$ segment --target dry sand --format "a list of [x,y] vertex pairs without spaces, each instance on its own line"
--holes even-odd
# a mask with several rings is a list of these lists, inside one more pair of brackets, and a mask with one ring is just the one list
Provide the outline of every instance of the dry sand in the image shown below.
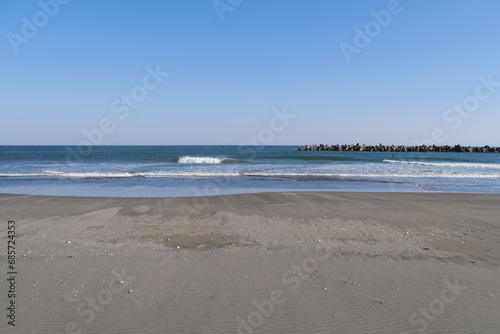
[[[366,333],[500,333],[500,195],[472,194],[331,193],[319,192],[272,193],[190,198],[94,198],[0,195],[1,277],[0,283],[1,333]],[[7,220],[15,220],[17,232],[16,327],[8,326],[7,231]]]

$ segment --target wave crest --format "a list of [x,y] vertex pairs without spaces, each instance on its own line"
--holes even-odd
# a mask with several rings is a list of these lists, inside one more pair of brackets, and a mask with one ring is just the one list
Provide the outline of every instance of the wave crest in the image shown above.
[[196,164],[217,164],[221,163],[225,160],[224,158],[206,157],[205,157],[184,156],[179,158],[177,162],[179,163]]

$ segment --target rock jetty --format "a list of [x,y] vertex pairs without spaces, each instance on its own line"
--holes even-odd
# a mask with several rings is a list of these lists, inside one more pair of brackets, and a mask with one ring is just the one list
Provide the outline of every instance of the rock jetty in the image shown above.
[[321,144],[317,145],[299,147],[297,151],[363,151],[386,152],[466,152],[489,153],[500,153],[500,147],[492,147],[488,146],[480,147],[476,147],[456,145],[453,146],[445,145],[438,146],[434,145],[406,146],[402,145],[385,145],[381,144],[377,145],[362,145],[358,144],[330,145]]

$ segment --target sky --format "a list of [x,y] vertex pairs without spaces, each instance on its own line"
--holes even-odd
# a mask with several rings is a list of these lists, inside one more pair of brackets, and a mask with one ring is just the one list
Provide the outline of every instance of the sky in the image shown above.
[[361,143],[372,144],[500,145],[500,19],[500,1],[490,0],[467,1],[461,0],[335,0],[169,0],[159,1],[119,0],[55,0],[25,1],[5,0],[0,2],[0,145],[77,145],[88,143],[99,145],[229,145],[252,144],[285,145]]

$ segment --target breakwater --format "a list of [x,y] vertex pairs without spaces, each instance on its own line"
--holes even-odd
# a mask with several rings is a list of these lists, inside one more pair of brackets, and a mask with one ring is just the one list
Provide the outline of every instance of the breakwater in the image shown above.
[[300,147],[296,150],[301,151],[363,151],[386,152],[466,152],[489,153],[500,153],[500,147],[492,147],[487,145],[483,147],[476,147],[456,145],[452,146],[446,145],[423,145],[415,146],[393,145],[385,145],[381,144],[377,145],[362,145],[358,144],[330,145],[321,144],[317,145],[308,145]]

